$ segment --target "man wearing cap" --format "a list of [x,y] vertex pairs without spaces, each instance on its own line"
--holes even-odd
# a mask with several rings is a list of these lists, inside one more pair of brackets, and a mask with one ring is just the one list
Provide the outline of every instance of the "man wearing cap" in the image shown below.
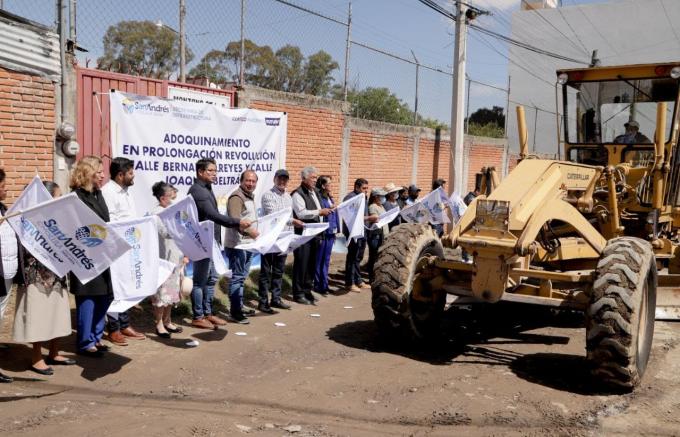
[[[282,282],[287,254],[275,253],[261,255],[261,265],[258,290],[259,296],[258,310],[265,313],[271,314],[275,312],[272,308],[285,309],[290,309],[289,305],[283,302],[281,298]],[[289,179],[289,172],[284,169],[278,169],[274,177],[274,187],[262,195],[262,207],[264,216],[281,210],[292,208],[292,197],[286,190]],[[303,226],[303,222],[292,217],[284,231],[293,231],[293,226],[300,228]],[[268,295],[271,291],[271,302]]]
[[614,142],[624,144],[638,144],[651,143],[651,141],[644,135],[639,132],[640,125],[637,121],[632,120],[624,124],[626,131],[624,134],[617,136],[614,140]]
[[[403,190],[403,187],[397,187],[394,183],[390,182],[383,188],[386,194],[386,198],[383,204],[385,211],[389,211],[395,208],[401,209],[401,206],[399,205],[398,198],[399,192]],[[401,223],[401,217],[398,215],[393,221],[388,224],[390,230]]]
[[[367,241],[365,237],[351,240],[348,246],[348,251],[345,266],[345,284],[348,290],[354,292],[360,292],[362,288],[370,287],[362,281],[360,269],[360,265],[364,255]],[[360,195],[368,197],[369,191],[368,181],[362,177],[355,180],[353,191],[346,195],[343,201],[346,201]],[[368,201],[365,204],[364,221],[370,223],[374,223],[378,220],[378,216],[369,216],[368,209]],[[349,230],[343,222],[343,234],[349,239]]]
[[422,189],[418,188],[415,184],[413,184],[408,187],[408,198],[406,201],[406,206],[409,206],[415,204],[421,190]]

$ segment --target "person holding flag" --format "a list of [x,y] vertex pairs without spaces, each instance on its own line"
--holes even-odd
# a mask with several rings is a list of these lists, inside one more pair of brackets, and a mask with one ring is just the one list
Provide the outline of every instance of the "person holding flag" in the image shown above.
[[[318,173],[315,167],[307,166],[301,172],[301,184],[293,193],[292,197],[293,217],[305,223],[320,223],[331,213],[333,209],[322,207],[315,187],[318,177]],[[294,250],[293,282],[292,284],[294,301],[304,305],[314,304],[315,300],[312,291],[319,242],[317,238],[313,238]],[[303,228],[295,228],[295,234],[302,235]]]
[[[134,161],[124,157],[117,157],[112,159],[109,167],[110,179],[104,186],[101,191],[109,211],[110,220],[114,222],[132,219],[137,216],[135,204],[129,188],[134,185]],[[118,313],[112,312],[107,313],[108,323],[108,338],[114,345],[123,346],[128,346],[126,338],[138,340],[144,340],[147,336],[136,331],[130,324],[130,317],[128,311]]]
[[[314,283],[314,289],[324,297],[329,293],[328,278],[332,250],[336,239],[336,233],[339,232],[339,220],[337,212],[332,212],[327,216],[328,228],[321,233],[317,256]],[[331,184],[332,180],[330,176],[323,175],[318,178],[316,186],[322,208],[334,209],[335,203],[331,194]]]
[[[70,292],[76,297],[77,343],[77,354],[92,357],[102,357],[104,352],[108,351],[109,347],[101,343],[104,331],[106,313],[113,298],[113,292],[110,269],[107,269],[84,285],[75,274],[69,273]],[[106,223],[110,221],[109,211],[100,189],[104,179],[104,172],[101,159],[94,156],[85,156],[78,162],[71,176],[70,187],[81,201]]]
[[[360,271],[360,265],[365,253],[366,241],[366,237],[354,238],[350,238],[350,231],[346,224],[347,223],[343,223],[343,234],[349,239],[348,250],[345,265],[345,284],[348,291],[355,292],[360,292],[362,288],[367,288],[370,286],[363,283]],[[343,203],[357,196],[362,195],[368,198],[369,188],[368,181],[362,177],[355,180],[353,191],[345,196]],[[364,206],[364,221],[371,224],[378,221],[378,215],[369,216],[367,203],[365,201]]]
[[[244,311],[243,304],[243,294],[245,281],[248,276],[253,253],[248,251],[236,248],[239,244],[251,242],[258,237],[259,233],[256,227],[252,226],[242,231],[230,227],[226,231],[224,244],[232,273],[232,277],[229,286],[230,314],[233,321],[240,324],[248,324],[249,322],[246,316],[253,315],[256,311],[249,309]],[[257,174],[252,170],[245,170],[240,177],[240,185],[229,197],[227,204],[227,213],[229,217],[236,219],[244,218],[253,222],[257,222],[257,209],[255,204],[254,193],[258,179]]]
[[[60,278],[47,268],[29,253],[25,253],[24,262],[24,275],[26,283],[17,289],[13,334],[13,341],[19,342],[33,343],[31,370],[42,375],[53,375],[52,365],[72,365],[77,364],[75,360],[60,355],[58,338],[70,336],[71,332],[71,319],[70,306],[66,281],[66,277]],[[53,198],[61,197],[61,188],[55,183],[48,180],[42,183],[38,182],[40,189],[42,184]],[[50,351],[48,357],[44,360],[42,352],[43,341]]]
[[[233,218],[219,213],[217,206],[217,201],[212,189],[212,184],[217,180],[217,167],[214,159],[204,158],[197,161],[195,166],[196,176],[194,183],[187,193],[192,196],[195,202],[199,221],[210,220],[214,222],[214,239],[219,243],[221,235],[221,226],[238,229],[244,231],[251,226],[252,221],[244,218]],[[217,326],[226,325],[226,321],[212,314],[212,302],[217,275],[213,260],[209,257],[193,263],[193,289],[191,294],[193,318],[192,326],[205,329],[213,329]]]
[[[389,227],[386,225],[381,228],[367,230],[367,244],[369,251],[369,255],[366,268],[367,268],[369,275],[369,282],[373,282],[374,277],[373,274],[374,265],[377,260],[378,250],[389,233]],[[386,211],[382,204],[385,202],[387,193],[382,188],[373,188],[369,198],[368,212],[369,216],[379,216],[386,212]]]

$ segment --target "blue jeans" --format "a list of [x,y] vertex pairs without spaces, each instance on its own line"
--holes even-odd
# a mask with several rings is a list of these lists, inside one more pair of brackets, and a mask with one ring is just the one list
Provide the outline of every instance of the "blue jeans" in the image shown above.
[[106,313],[113,299],[113,295],[104,295],[100,296],[76,296],[77,328],[76,344],[77,350],[81,351],[92,348],[102,340],[105,325]]
[[193,316],[193,319],[198,319],[212,315],[212,302],[214,294],[214,287],[217,281],[217,274],[215,270],[213,262],[210,257],[205,259],[193,262],[193,287],[191,295]]
[[250,252],[238,249],[226,248],[226,252],[229,262],[230,269],[232,270],[232,276],[229,288],[230,309],[231,315],[242,315],[243,303],[243,297],[244,283],[248,275],[253,254]]
[[317,253],[316,264],[314,283],[314,289],[318,292],[326,292],[329,290],[328,281],[329,268],[332,251],[333,246],[336,238],[335,235],[324,235],[324,239],[320,242]]

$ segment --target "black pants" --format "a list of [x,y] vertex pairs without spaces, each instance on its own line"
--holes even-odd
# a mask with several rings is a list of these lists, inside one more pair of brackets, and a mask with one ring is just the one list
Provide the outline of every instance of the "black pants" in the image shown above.
[[271,290],[271,302],[281,302],[282,281],[287,255],[285,254],[271,253],[273,254],[266,254],[261,256],[261,264],[258,289],[259,297],[259,303],[265,305],[269,305],[268,294]]
[[318,250],[318,241],[315,237],[307,243],[294,250],[293,280],[292,283],[293,294],[294,298],[299,298],[304,297],[309,300],[313,300],[312,290],[316,265],[316,258]]
[[348,288],[352,285],[360,286],[363,282],[361,278],[360,265],[363,259],[366,246],[366,241],[365,237],[360,239],[351,241],[348,247],[348,251],[345,266],[345,284]]
[[110,333],[124,329],[130,326],[130,319],[128,311],[118,313],[118,317],[117,320],[107,315],[108,325],[108,332]]
[[378,251],[383,242],[383,234],[381,230],[380,232],[375,235],[371,236],[367,239],[367,242],[369,254],[366,268],[367,268],[369,275],[369,281],[373,283],[374,275],[374,266],[378,256]]

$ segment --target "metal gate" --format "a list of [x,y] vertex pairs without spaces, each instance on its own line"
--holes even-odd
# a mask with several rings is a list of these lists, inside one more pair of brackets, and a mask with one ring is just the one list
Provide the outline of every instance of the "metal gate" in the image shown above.
[[141,95],[167,97],[169,86],[229,97],[233,108],[235,100],[235,89],[228,90],[216,89],[185,83],[141,77],[92,69],[77,67],[77,97],[78,101],[77,118],[77,139],[81,146],[77,159],[87,155],[94,155],[104,158],[105,169],[108,173],[109,158],[111,154],[109,104],[109,91],[112,89]]

